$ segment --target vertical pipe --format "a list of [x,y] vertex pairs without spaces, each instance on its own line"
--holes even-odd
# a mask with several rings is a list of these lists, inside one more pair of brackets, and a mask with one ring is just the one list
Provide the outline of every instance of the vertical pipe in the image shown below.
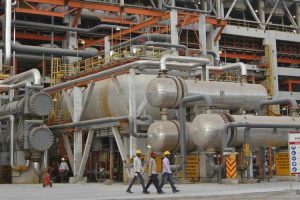
[[109,142],[110,156],[109,155],[110,159],[110,179],[112,182],[113,178],[113,173],[114,169],[112,168],[114,168],[113,161],[113,137],[109,137]]
[[[202,54],[205,58],[207,55],[207,45],[206,28],[206,16],[202,14],[202,15],[199,16],[199,37],[202,53]],[[207,77],[208,79],[206,72],[206,68],[203,67],[202,70],[202,80],[208,80]]]
[[131,134],[133,134],[132,132],[136,133],[137,132],[136,119],[136,95],[135,74],[136,76],[134,67],[130,69],[129,86],[129,126],[133,127],[132,128],[130,138],[130,151],[129,149],[130,158],[134,158],[133,157],[135,154],[135,152],[137,144],[137,139]]
[[221,0],[218,0],[216,1],[217,5],[217,19],[221,19],[222,18],[222,14],[221,10],[222,8],[221,4]]
[[[16,60],[16,53],[17,52],[13,51],[13,64],[12,75],[13,75],[17,74],[17,70],[16,63],[17,65]],[[13,43],[15,46],[16,42],[16,25],[14,25],[13,30]],[[14,8],[14,15],[13,17],[15,21],[16,19],[16,13]]]
[[186,117],[186,105],[189,103],[199,101],[205,101],[207,107],[212,108],[212,106],[213,106],[211,97],[207,95],[197,95],[193,96],[185,97],[181,100],[178,111],[179,113],[180,132],[181,138],[181,151],[182,161],[181,165],[182,169],[183,180],[185,180],[186,176],[186,172],[187,146],[188,137],[187,139]]
[[11,6],[12,1],[10,0],[6,0],[5,5],[5,30],[4,43],[5,59],[4,61],[5,65],[10,65],[11,63],[11,26],[12,8],[12,4]]
[[298,27],[300,27],[300,3],[297,3],[296,15],[297,23]]
[[208,9],[208,5],[206,0],[201,0],[201,8],[203,11],[207,11]]
[[265,23],[266,19],[265,21],[265,4],[264,0],[259,0],[258,5],[259,18],[262,23]]
[[[171,31],[171,44],[178,45],[179,43],[178,31],[177,29],[178,21],[177,10],[172,10],[170,14]],[[178,55],[178,53],[176,49],[175,48],[171,48],[174,53],[172,54],[174,55]]]
[[105,63],[109,63],[110,57],[110,45],[109,36],[106,36],[104,39],[104,49],[105,53],[104,57]]

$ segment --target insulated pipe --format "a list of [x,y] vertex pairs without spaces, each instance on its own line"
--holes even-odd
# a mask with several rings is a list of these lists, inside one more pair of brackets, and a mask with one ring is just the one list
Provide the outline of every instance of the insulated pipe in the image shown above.
[[82,128],[88,126],[103,124],[121,121],[124,120],[128,120],[129,122],[129,134],[133,136],[134,137],[144,138],[148,136],[145,134],[135,132],[133,126],[133,120],[130,120],[128,116],[121,116],[119,117],[112,117],[96,119],[83,121],[57,125],[49,126],[48,128],[52,130],[57,130],[67,128]]
[[[163,55],[160,60],[160,70],[163,71],[167,71],[167,69],[166,62],[169,61],[187,62],[194,62],[202,66],[202,71],[205,72],[206,72],[206,65],[209,64],[210,60],[207,58],[199,57],[201,58],[195,57],[181,56],[177,56],[171,55],[165,54],[167,55]],[[206,79],[205,76],[203,76],[204,80]]]
[[120,44],[113,46],[112,49],[114,49],[130,45],[136,45],[139,41],[140,40],[145,40],[141,42],[144,43],[146,39],[147,41],[166,42],[171,42],[171,36],[166,34],[144,34],[142,35],[141,35],[126,41]]
[[27,160],[25,165],[23,166],[18,166],[14,165],[14,138],[15,126],[14,128],[15,119],[14,115],[8,115],[0,117],[0,121],[7,120],[11,121],[10,122],[10,164],[11,168],[15,170],[22,171],[26,170],[29,166],[29,160]]
[[207,67],[208,70],[216,70],[225,71],[235,69],[240,69],[242,78],[242,82],[245,83],[247,82],[247,68],[245,64],[241,62],[237,62],[239,63],[234,63],[223,66],[215,67]]
[[223,151],[228,145],[229,140],[228,137],[228,130],[231,128],[235,128],[242,127],[251,129],[252,128],[275,128],[273,129],[280,128],[291,128],[300,129],[300,124],[287,124],[283,123],[279,124],[267,123],[257,123],[239,122],[228,122],[222,129],[222,135],[223,139],[222,144]]
[[181,147],[182,163],[181,163],[183,174],[183,178],[185,181],[186,175],[186,160],[187,148],[186,150],[187,141],[186,134],[187,136],[186,129],[186,105],[189,103],[193,102],[200,101],[204,100],[206,102],[206,106],[210,108],[214,106],[213,105],[211,97],[207,95],[196,95],[194,96],[184,97],[181,101],[179,107],[179,115],[180,129],[180,133],[182,141],[181,142]]
[[[43,89],[44,92],[51,93],[59,91],[63,89],[67,89],[75,85],[86,83],[87,83],[96,79],[107,76],[111,76],[112,74],[127,70],[131,68],[144,67],[150,68],[154,66],[159,66],[161,62],[157,61],[144,60],[141,60],[130,63],[117,67],[103,71],[93,74],[87,76],[72,80],[50,87]],[[168,66],[174,66],[182,68],[187,67],[197,67],[195,66],[184,63],[167,63]]]
[[52,55],[64,56],[81,57],[93,57],[97,55],[98,55],[98,51],[82,50],[74,50],[58,48],[48,48],[40,47],[25,45],[17,45],[13,44],[12,47],[14,51],[25,53],[41,54]]
[[214,65],[218,65],[218,64],[220,60],[219,56],[216,52],[211,50],[207,50],[206,53],[209,55],[213,56],[214,61]]
[[147,42],[143,45],[146,46],[162,47],[166,47],[168,48],[172,47],[180,49],[184,49],[185,51],[185,55],[188,55],[188,47],[184,45],[175,44],[160,42],[153,42],[149,41],[151,42]]
[[26,81],[30,79],[33,79],[33,84],[36,85],[41,85],[41,75],[38,69],[32,69],[27,71],[13,76],[6,79],[0,81],[0,84],[7,84],[9,85],[19,83],[23,81]]
[[164,0],[162,0],[162,6],[168,9],[178,10],[190,12],[197,12],[205,14],[207,14],[211,13],[213,9],[212,0],[209,0],[210,4],[210,9],[208,11],[204,10],[194,9],[179,7],[171,6],[167,5]]
[[10,0],[6,0],[5,5],[5,26],[4,31],[5,29],[4,33],[5,31],[4,40],[4,48],[5,56],[4,63],[9,66],[11,63],[11,29],[12,7],[12,1]]
[[271,105],[288,104],[288,103],[291,104],[291,108],[292,116],[296,116],[295,117],[299,116],[298,112],[297,111],[298,107],[298,103],[297,102],[294,98],[290,97],[288,98],[276,99],[270,100],[266,100],[261,102],[258,107],[258,115],[263,115],[264,113],[264,108],[267,106]]
[[57,125],[53,125],[48,127],[49,129],[54,130],[58,130],[68,128],[77,128],[89,126],[102,124],[116,122],[123,120],[128,120],[128,116],[121,116],[119,117],[112,117],[97,119],[82,121],[70,123]]
[[16,25],[28,27],[35,27],[41,29],[60,31],[69,31],[83,33],[92,33],[100,29],[111,29],[115,28],[126,29],[129,27],[125,27],[116,25],[103,24],[97,25],[89,29],[81,28],[76,28],[58,25],[47,24],[35,22],[26,21],[18,20],[13,20],[12,23]]
[[38,162],[33,162],[33,170],[35,174],[39,176],[40,175],[41,175],[40,163]]

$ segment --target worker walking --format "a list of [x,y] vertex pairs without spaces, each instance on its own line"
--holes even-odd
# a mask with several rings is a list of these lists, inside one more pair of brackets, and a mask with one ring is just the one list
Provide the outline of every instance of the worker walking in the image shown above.
[[162,179],[160,187],[162,189],[166,181],[167,180],[170,184],[172,188],[173,192],[174,193],[178,192],[181,190],[177,190],[175,186],[173,181],[171,168],[169,160],[170,154],[169,150],[164,152],[163,167],[162,171],[163,175],[162,173]]
[[140,183],[141,183],[143,189],[143,193],[148,194],[150,193],[146,190],[144,182],[144,177],[143,179],[142,173],[144,173],[141,160],[140,158],[142,153],[141,152],[140,150],[136,150],[136,156],[133,161],[133,165],[134,177],[129,185],[129,186],[126,191],[128,193],[134,193],[131,190],[132,186],[138,178],[140,179]]
[[159,185],[158,174],[157,172],[156,159],[155,159],[157,154],[155,153],[157,152],[151,152],[151,157],[149,161],[148,171],[149,179],[149,180],[146,186],[146,191],[148,191],[148,189],[152,183],[153,183],[156,189],[157,189],[157,193],[159,194],[163,194],[164,193],[161,189]]
[[61,183],[65,183],[68,182],[68,177],[69,169],[68,165],[65,160],[65,158],[62,158],[61,161],[59,168],[60,177],[61,179]]

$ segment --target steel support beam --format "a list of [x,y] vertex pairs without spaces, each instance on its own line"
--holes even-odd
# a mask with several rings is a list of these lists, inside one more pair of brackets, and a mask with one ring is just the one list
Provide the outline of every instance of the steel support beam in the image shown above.
[[145,96],[142,101],[138,107],[137,112],[137,117],[140,117],[146,106],[148,102],[146,96]]
[[292,23],[295,28],[297,28],[297,32],[299,32],[299,28],[293,17],[288,8],[285,2],[283,1],[281,1],[282,4],[285,10],[288,15],[288,18],[291,23]]
[[124,166],[126,170],[126,172],[129,178],[130,176],[129,169],[127,168],[128,160],[128,153],[123,142],[119,132],[118,128],[113,126],[112,128],[111,126],[112,132],[113,134],[119,150],[123,163],[126,166]]
[[[129,119],[130,119],[129,121],[133,127],[134,132],[136,133],[137,131],[137,125],[136,120],[137,116],[136,109],[136,93],[135,76],[136,76],[134,67],[130,69],[129,78]],[[131,135],[130,138],[130,146],[129,153],[131,159],[135,154],[135,152],[137,144],[137,138]]]
[[263,28],[260,20],[256,14],[249,0],[245,0],[248,7],[251,13],[255,20],[259,25],[262,29]]
[[279,90],[278,73],[278,64],[277,53],[277,49],[276,38],[272,35],[268,35],[264,40],[264,44],[266,45],[270,45],[272,49],[271,50],[272,54],[270,59],[271,61],[270,65],[272,68],[272,74],[269,74],[270,78],[274,79],[273,80],[273,99],[275,99],[279,98],[279,93],[278,95]]
[[65,90],[62,90],[63,101],[65,104],[68,110],[71,117],[72,121],[74,121],[74,109],[72,101],[70,97]]
[[[82,132],[80,129],[76,128],[74,134],[74,171],[73,173],[76,181],[79,174],[80,165],[82,160]],[[77,87],[74,87],[73,92],[73,99],[74,115],[73,122],[78,122],[80,121],[80,117],[82,113],[83,104],[82,99],[82,92],[81,88]]]
[[92,83],[90,83],[88,87],[86,93],[88,94],[83,98],[83,102],[82,102],[83,104],[82,109],[80,115],[80,120],[82,117],[82,115],[84,111],[89,103],[91,99],[91,95],[92,95],[95,84],[93,81]]
[[71,148],[70,141],[67,134],[62,134],[63,139],[65,148],[67,152],[67,153],[70,163],[73,173],[74,171],[74,156]]
[[266,22],[267,25],[270,21],[276,8],[277,8],[278,4],[280,1],[281,0],[277,0],[275,3],[273,8],[272,9]]
[[77,181],[81,181],[83,177],[83,172],[84,172],[87,161],[89,154],[92,141],[94,134],[94,130],[89,130],[87,140],[86,142],[84,151],[80,165],[77,178]]

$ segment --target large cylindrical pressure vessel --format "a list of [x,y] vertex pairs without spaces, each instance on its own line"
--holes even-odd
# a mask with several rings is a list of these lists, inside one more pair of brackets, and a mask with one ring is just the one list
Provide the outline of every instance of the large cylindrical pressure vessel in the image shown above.
[[[257,107],[261,101],[266,100],[268,95],[266,89],[262,85],[256,84],[235,83],[229,82],[214,82],[191,80],[184,80],[171,77],[166,78],[156,78],[151,81],[148,86],[146,95],[149,103],[155,107],[162,107],[173,108],[179,105],[180,101],[184,96],[201,95],[209,95],[212,99],[213,105],[220,109],[231,109],[229,110],[243,109],[248,111],[252,111],[257,109]],[[205,101],[201,104],[205,107]]]
[[[290,125],[300,124],[300,118],[286,117],[259,116],[247,115],[230,115],[208,114],[201,114],[196,117],[192,122],[191,131],[192,132],[191,136],[194,143],[200,147],[206,149],[210,148],[214,148],[221,151],[222,145],[222,130],[227,122],[257,123],[280,124],[292,124]],[[251,128],[249,136],[249,143],[253,148],[258,147],[262,145],[267,145],[277,147],[282,147],[287,146],[288,142],[288,132],[293,129],[280,128],[276,129],[272,128]],[[245,143],[244,138],[244,132],[245,128],[234,128],[229,130],[229,137],[228,146],[235,147],[241,146]]]
[[[179,122],[177,121],[157,121],[153,123],[149,126],[148,133],[148,142],[153,150],[158,152],[169,151],[175,152],[179,150],[180,148],[180,142],[181,138],[179,128]],[[194,150],[196,147],[192,140],[191,139],[190,135],[191,123],[187,121],[187,140],[188,142],[187,146],[187,150],[190,151]]]
[[[129,107],[129,83],[130,79],[129,75],[122,75],[117,77],[118,83],[114,83],[112,79],[109,79],[97,82],[96,83],[91,96],[89,103],[84,111],[83,116],[83,120],[94,119],[108,117],[112,117],[119,116],[128,115],[127,111]],[[134,80],[136,96],[135,100],[137,107],[139,106],[145,97],[146,93],[146,88],[148,84],[155,76],[151,75],[136,75]],[[159,116],[160,112],[159,109],[153,107],[147,103],[144,109],[147,115],[151,115],[154,119],[158,119],[161,117]],[[84,92],[83,96],[87,96],[87,92]]]

